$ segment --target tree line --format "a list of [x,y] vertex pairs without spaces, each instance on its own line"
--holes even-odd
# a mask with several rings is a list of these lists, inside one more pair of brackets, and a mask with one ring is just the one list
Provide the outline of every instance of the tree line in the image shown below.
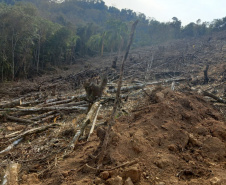
[[102,0],[66,0],[62,3],[57,3],[53,1],[39,0],[0,0],[0,75],[0,81],[14,80],[18,78],[27,78],[55,69],[52,67],[60,67],[75,63],[77,58],[85,56],[101,55],[105,52],[120,52],[125,48],[128,38],[128,29],[133,21],[139,19],[139,24],[136,31],[133,47],[137,47],[158,44],[175,39],[194,37],[198,37],[218,31],[226,30],[226,17],[212,21],[214,22],[209,23],[198,20],[183,27],[180,20],[174,16],[171,22],[162,23],[152,18],[148,18],[144,14],[136,13],[131,10],[125,9],[120,10],[114,7],[107,7]]

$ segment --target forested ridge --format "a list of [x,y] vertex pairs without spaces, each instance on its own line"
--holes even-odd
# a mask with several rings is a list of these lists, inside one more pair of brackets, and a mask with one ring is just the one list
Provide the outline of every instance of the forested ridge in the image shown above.
[[86,56],[103,55],[104,53],[119,52],[125,49],[128,39],[128,31],[133,21],[139,19],[139,23],[136,32],[133,47],[138,47],[159,44],[176,39],[181,39],[195,37],[196,38],[226,29],[226,17],[208,22],[203,22],[199,19],[194,23],[183,26],[179,18],[173,17],[171,22],[160,22],[141,13],[137,13],[128,9],[124,9],[120,10],[114,7],[107,7],[103,0],[67,0],[61,3],[44,0],[0,0],[0,80],[1,82],[23,78],[30,78],[35,75],[40,75],[57,67],[60,67],[76,63],[76,59]]

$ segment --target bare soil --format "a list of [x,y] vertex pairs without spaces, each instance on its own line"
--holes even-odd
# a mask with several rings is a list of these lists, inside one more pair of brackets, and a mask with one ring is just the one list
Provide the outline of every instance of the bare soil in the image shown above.
[[[81,140],[72,151],[66,148],[72,139],[80,122],[84,119],[85,114],[74,112],[69,114],[63,113],[58,117],[45,121],[40,125],[47,125],[54,122],[60,126],[42,132],[26,136],[23,141],[10,151],[0,156],[0,177],[3,177],[8,161],[14,161],[22,164],[19,176],[19,184],[23,185],[60,184],[80,185],[109,184],[124,184],[129,176],[134,185],[161,185],[165,184],[180,185],[199,185],[226,184],[226,109],[225,105],[199,94],[199,90],[205,90],[224,99],[226,95],[226,31],[210,37],[205,37],[199,40],[185,40],[168,43],[162,46],[142,48],[130,51],[130,57],[126,64],[126,69],[124,79],[125,86],[144,81],[147,65],[153,61],[148,82],[161,81],[171,78],[184,77],[186,81],[176,83],[174,92],[170,89],[171,83],[162,83],[158,85],[147,85],[145,91],[137,90],[132,93],[127,93],[128,97],[127,102],[123,100],[116,117],[116,122],[111,133],[103,168],[101,171],[96,170],[98,157],[106,129],[106,125],[100,126],[96,128],[89,141]],[[121,60],[119,58],[117,69],[111,69],[111,62],[116,54],[109,56],[83,59],[66,71],[59,71],[55,74],[41,77],[28,81],[22,81],[11,83],[4,83],[0,88],[0,98],[1,104],[22,97],[27,100],[35,100],[35,94],[41,94],[49,99],[62,96],[69,96],[81,94],[85,91],[81,86],[85,79],[98,77],[106,74],[112,85],[116,82]],[[32,125],[23,125],[3,118],[6,111],[0,111],[0,152],[13,142],[3,136],[18,131],[24,131],[32,128]],[[97,119],[98,123],[108,122],[112,107],[112,101],[103,106]],[[204,84],[203,71],[208,63],[210,67],[208,73],[210,80],[208,84]],[[122,164],[136,160],[135,164],[120,167]],[[19,115],[26,120],[31,118],[25,115]],[[108,97],[111,95],[105,92],[104,96]],[[89,132],[87,128],[85,135]]]

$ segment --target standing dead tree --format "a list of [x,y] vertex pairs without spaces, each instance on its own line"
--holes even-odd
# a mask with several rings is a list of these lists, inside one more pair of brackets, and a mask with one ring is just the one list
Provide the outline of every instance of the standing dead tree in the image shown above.
[[117,56],[113,58],[115,59],[112,61],[112,68],[116,69],[117,67],[117,63],[118,57]]
[[109,139],[111,129],[114,124],[114,119],[118,105],[120,102],[120,95],[122,83],[122,78],[123,78],[125,62],[127,59],[131,45],[132,45],[134,33],[137,25],[138,24],[138,20],[134,22],[131,29],[130,39],[124,56],[121,67],[120,72],[120,76],[118,82],[118,86],[116,94],[116,96],[115,100],[114,105],[110,119],[109,123],[108,121],[108,126],[103,143],[99,157],[98,164],[97,168],[100,169],[103,165],[103,160],[106,154],[106,151]]
[[150,71],[152,67],[154,59],[154,52],[152,55],[152,59],[148,62],[147,60],[146,65],[145,79],[145,85],[148,80],[150,76]]
[[208,84],[209,81],[208,74],[209,65],[207,64],[205,69],[204,72],[204,84]]

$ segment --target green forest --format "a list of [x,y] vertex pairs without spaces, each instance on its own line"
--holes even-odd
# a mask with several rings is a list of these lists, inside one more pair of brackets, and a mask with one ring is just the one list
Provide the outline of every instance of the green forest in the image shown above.
[[129,29],[133,22],[138,19],[139,20],[133,45],[133,48],[161,44],[175,39],[192,38],[196,38],[216,32],[226,30],[226,17],[208,22],[203,22],[199,19],[183,27],[179,18],[173,17],[171,22],[160,22],[152,18],[148,18],[143,14],[127,9],[120,10],[114,7],[109,7],[101,0],[66,0],[61,3],[45,0],[0,0],[0,82],[11,81],[23,78],[30,78],[36,75],[40,75],[47,72],[55,67],[60,67],[74,64],[78,58],[97,55],[101,56],[105,53],[119,52],[124,50],[128,41]]

